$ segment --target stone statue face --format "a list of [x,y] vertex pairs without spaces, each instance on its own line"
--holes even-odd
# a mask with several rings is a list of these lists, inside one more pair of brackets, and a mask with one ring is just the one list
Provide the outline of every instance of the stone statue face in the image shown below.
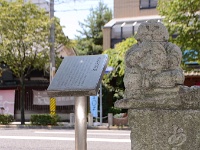
[[169,39],[169,35],[167,30],[165,26],[161,23],[156,21],[157,20],[149,20],[148,22],[144,23],[143,23],[139,26],[138,31],[136,35],[136,39],[140,42],[147,41],[153,41],[151,42],[155,41],[159,42],[160,41],[167,41]]

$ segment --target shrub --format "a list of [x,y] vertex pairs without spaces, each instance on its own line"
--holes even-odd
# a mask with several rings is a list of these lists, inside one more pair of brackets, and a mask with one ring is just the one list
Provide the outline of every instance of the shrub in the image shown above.
[[38,114],[34,115],[31,115],[31,119],[30,120],[32,125],[56,125],[58,124],[56,123],[60,121],[60,117],[57,115],[43,114]]
[[113,113],[113,115],[118,114],[122,111],[121,110],[120,108],[112,107],[110,108],[109,109],[109,113]]
[[11,123],[14,119],[12,115],[6,115],[0,114],[0,124],[7,125]]

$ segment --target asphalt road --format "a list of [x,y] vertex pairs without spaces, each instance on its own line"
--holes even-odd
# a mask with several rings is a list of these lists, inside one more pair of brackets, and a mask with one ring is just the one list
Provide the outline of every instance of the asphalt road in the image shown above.
[[[75,150],[75,131],[71,129],[60,129],[56,130],[40,129],[0,129],[0,150]],[[87,150],[131,150],[130,131],[124,130],[87,130]]]

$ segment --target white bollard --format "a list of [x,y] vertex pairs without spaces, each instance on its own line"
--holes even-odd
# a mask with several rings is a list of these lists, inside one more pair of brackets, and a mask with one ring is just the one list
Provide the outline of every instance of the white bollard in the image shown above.
[[93,126],[93,115],[90,113],[88,113],[88,124],[89,126]]
[[70,113],[70,125],[74,125],[75,121],[75,117],[74,113]]
[[108,113],[108,126],[113,126],[113,113]]

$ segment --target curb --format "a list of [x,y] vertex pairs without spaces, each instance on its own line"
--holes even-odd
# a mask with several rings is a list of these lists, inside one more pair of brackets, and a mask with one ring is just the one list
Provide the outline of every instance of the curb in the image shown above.
[[131,129],[127,126],[123,127],[117,126],[88,126],[89,127],[86,129],[91,129],[98,130],[96,129],[101,130],[129,130]]
[[[75,129],[74,125],[66,125],[68,126],[64,125],[52,126],[50,125],[46,126],[30,125],[31,124],[24,125],[16,124],[18,125],[14,124],[9,124],[11,125],[0,125],[0,129]],[[131,129],[127,126],[122,126],[124,127],[118,126],[87,126],[87,129],[100,130],[129,130]]]
[[74,127],[72,126],[67,126],[69,127],[63,126],[50,126],[52,125],[44,126],[30,125],[0,125],[0,129],[74,129]]

